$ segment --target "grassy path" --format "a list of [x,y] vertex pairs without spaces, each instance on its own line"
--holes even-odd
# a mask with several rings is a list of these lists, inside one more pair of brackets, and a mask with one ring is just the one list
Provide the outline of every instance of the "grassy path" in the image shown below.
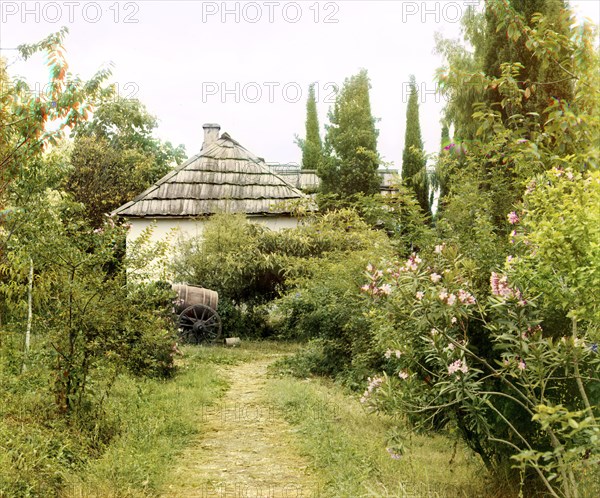
[[307,460],[297,453],[292,429],[266,397],[267,365],[275,360],[273,355],[257,354],[255,359],[219,369],[231,387],[216,405],[198,406],[201,412],[202,435],[179,456],[163,494],[165,498],[240,496],[264,497],[305,496],[317,496],[318,480],[309,472]]
[[412,435],[405,441],[406,453],[400,460],[391,459],[386,449],[387,436],[399,421],[364,410],[357,397],[331,381],[317,378],[301,379],[267,373],[269,364],[297,350],[297,345],[266,342],[245,342],[237,349],[185,347],[177,376],[167,381],[126,377],[118,379],[106,409],[111,417],[120,419],[123,429],[102,455],[71,475],[59,496],[63,498],[213,498],[275,498],[292,497],[315,498],[444,498],[512,498],[511,493],[489,487],[481,465],[471,452],[445,435]]

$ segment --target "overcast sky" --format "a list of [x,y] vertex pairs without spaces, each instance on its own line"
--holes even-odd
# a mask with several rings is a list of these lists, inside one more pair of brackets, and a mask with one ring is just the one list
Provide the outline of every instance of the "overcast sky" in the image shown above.
[[[404,138],[408,77],[414,73],[421,92],[420,119],[426,150],[435,154],[439,145],[442,99],[435,95],[434,71],[443,61],[433,53],[435,31],[452,38],[459,35],[459,19],[468,4],[477,4],[477,0],[444,1],[265,1],[249,2],[136,0],[132,1],[51,1],[29,2],[0,0],[0,53],[9,61],[11,74],[24,76],[34,88],[42,88],[48,79],[41,56],[22,63],[14,49],[18,44],[34,42],[66,25],[70,32],[66,41],[67,56],[72,72],[86,78],[108,62],[114,64],[112,81],[116,82],[122,96],[139,98],[159,120],[158,137],[176,144],[183,143],[189,156],[199,151],[202,143],[202,123],[215,122],[248,149],[270,162],[300,162],[300,152],[294,141],[294,134],[304,135],[305,106],[309,82],[316,82],[321,129],[327,121],[327,112],[335,97],[335,87],[362,68],[368,69],[372,84],[371,99],[373,115],[379,119],[379,152],[396,168],[400,168]],[[598,24],[600,16],[600,1],[580,0],[571,2],[579,16],[588,17]]]

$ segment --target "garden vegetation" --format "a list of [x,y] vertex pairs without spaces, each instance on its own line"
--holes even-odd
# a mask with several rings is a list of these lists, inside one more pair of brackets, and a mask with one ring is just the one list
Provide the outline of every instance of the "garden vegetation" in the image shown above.
[[[175,278],[219,291],[223,325],[229,336],[302,342],[302,349],[277,363],[279,374],[328,377],[348,391],[369,415],[384,420],[389,432],[386,454],[392,460],[410,459],[412,437],[453,437],[479,459],[489,479],[508,480],[508,489],[522,496],[591,497],[600,495],[600,302],[597,291],[600,286],[600,71],[595,26],[575,25],[563,1],[537,1],[532,12],[523,1],[487,0],[484,12],[469,11],[464,20],[465,43],[438,39],[438,50],[446,62],[437,75],[441,91],[448,96],[440,154],[424,158],[417,129],[407,155],[417,165],[389,196],[376,195],[377,131],[370,110],[366,70],[347,80],[331,113],[324,144],[305,150],[322,177],[323,189],[317,196],[320,211],[298,205],[298,228],[272,232],[239,216],[223,214],[207,220],[203,238],[182,241],[170,268]],[[97,154],[129,190],[141,190],[164,172],[166,161],[177,161],[182,151],[150,138],[154,123],[142,107],[104,106],[111,93],[106,70],[85,83],[68,73],[62,50],[64,30],[35,45],[20,47],[25,58],[42,50],[49,60],[52,95],[36,100],[1,67],[0,188],[0,375],[2,400],[0,431],[0,490],[8,496],[53,496],[70,484],[86,487],[76,476],[87,468],[110,474],[107,454],[121,459],[124,445],[149,449],[156,441],[131,441],[124,412],[147,413],[138,431],[156,419],[143,410],[145,392],[160,404],[161,393],[189,373],[175,367],[176,340],[170,318],[172,296],[168,285],[143,282],[148,263],[165,249],[147,244],[148,234],[125,253],[126,226],[93,209],[104,181],[90,173],[89,164]],[[301,388],[295,380],[272,382],[273,400],[293,424],[303,427],[301,400],[317,400],[321,387]],[[169,433],[179,448],[191,430],[188,406],[178,419],[158,419],[156,434]],[[215,399],[222,386],[207,368],[201,384],[188,380],[204,399]],[[139,134],[107,134],[103,119],[116,125],[127,119],[139,124]],[[356,444],[325,421],[317,429],[347,449]],[[148,494],[157,493],[159,476],[130,468]],[[326,458],[308,434],[305,449],[332,472],[340,464]],[[75,129],[81,148],[74,152],[62,138],[65,128]],[[333,485],[340,494],[358,478],[350,474]],[[134,164],[135,176],[121,175],[124,164]],[[104,109],[90,125],[87,115],[97,107]],[[312,115],[310,143],[319,145]],[[55,132],[46,130],[53,120],[65,125]]]

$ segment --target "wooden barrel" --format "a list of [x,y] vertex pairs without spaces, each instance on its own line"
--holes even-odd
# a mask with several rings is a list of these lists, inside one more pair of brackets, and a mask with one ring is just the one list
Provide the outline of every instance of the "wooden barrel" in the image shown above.
[[218,292],[197,286],[182,284],[173,284],[172,288],[177,293],[176,304],[176,308],[179,313],[188,307],[197,304],[202,304],[207,306],[214,310],[217,310],[218,302]]

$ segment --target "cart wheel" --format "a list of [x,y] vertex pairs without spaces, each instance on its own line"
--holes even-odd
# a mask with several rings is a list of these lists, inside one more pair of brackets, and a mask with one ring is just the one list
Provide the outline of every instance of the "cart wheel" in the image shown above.
[[215,310],[203,304],[195,304],[183,310],[179,317],[179,326],[180,336],[183,342],[197,344],[204,342],[213,342],[219,339],[221,334],[221,319]]

